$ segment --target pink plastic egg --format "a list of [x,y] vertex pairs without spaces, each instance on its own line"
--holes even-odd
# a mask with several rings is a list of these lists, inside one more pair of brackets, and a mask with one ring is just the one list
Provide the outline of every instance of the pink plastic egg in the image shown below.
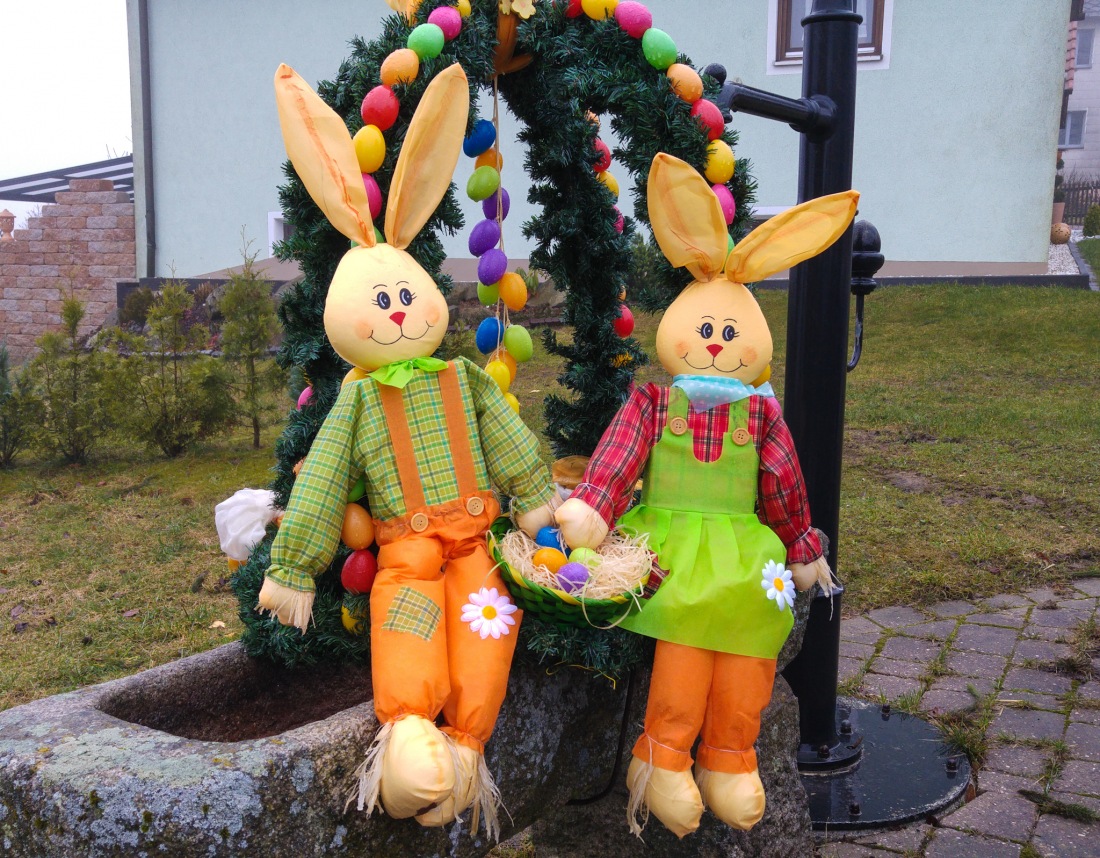
[[720,109],[711,101],[704,99],[699,99],[692,106],[690,113],[700,124],[706,133],[709,140],[713,141],[719,137],[724,129],[725,123]]
[[452,40],[461,32],[462,18],[458,10],[453,7],[443,6],[437,8],[431,12],[428,18],[428,22],[439,26],[442,31],[446,41]]
[[721,205],[724,218],[727,225],[732,224],[736,213],[736,205],[735,200],[731,192],[727,186],[719,184],[713,184],[712,189]]
[[599,155],[599,159],[593,166],[594,173],[600,173],[609,169],[612,160],[612,156],[609,148],[605,142],[598,138],[594,142],[594,147]]
[[652,25],[652,15],[649,9],[641,3],[630,0],[625,0],[616,6],[614,16],[620,27],[633,38],[640,38]]
[[625,220],[623,215],[617,207],[612,207],[617,216],[615,224],[615,229],[618,234],[622,234],[625,227]]
[[372,219],[377,220],[382,210],[383,200],[382,193],[377,182],[372,174],[363,173],[362,176],[367,196],[370,213]]
[[310,404],[313,398],[313,388],[310,386],[306,386],[301,392],[297,401],[297,409],[300,410],[304,407]]

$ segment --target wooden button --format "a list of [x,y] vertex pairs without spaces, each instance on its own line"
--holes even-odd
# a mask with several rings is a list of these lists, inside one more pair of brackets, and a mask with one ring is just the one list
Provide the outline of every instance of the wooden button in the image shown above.
[[752,439],[751,433],[745,427],[740,427],[734,431],[732,437],[735,444],[739,446],[743,446],[750,442]]
[[485,505],[482,499],[478,497],[471,497],[466,504],[466,508],[469,514],[473,516],[479,515],[485,510]]
[[429,524],[428,516],[423,513],[418,513],[413,515],[410,521],[410,526],[413,531],[418,533],[422,532],[428,528]]
[[686,419],[682,417],[674,417],[669,422],[669,428],[672,433],[677,436],[683,435],[688,430],[688,423]]

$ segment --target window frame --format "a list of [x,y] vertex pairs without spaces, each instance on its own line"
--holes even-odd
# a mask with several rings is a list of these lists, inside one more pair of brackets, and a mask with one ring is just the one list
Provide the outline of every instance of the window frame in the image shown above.
[[[795,4],[804,0],[775,0],[776,16],[776,39],[771,60],[775,66],[801,65],[803,60],[803,50],[791,47],[790,41],[793,30]],[[857,55],[857,61],[882,61],[885,57],[884,34],[884,23],[886,16],[886,0],[866,0],[873,10],[874,16],[871,29],[871,37],[868,43],[859,45]]]
[[[1068,110],[1066,114],[1066,122],[1064,126],[1059,129],[1058,144],[1058,149],[1080,149],[1084,148],[1084,142],[1086,127],[1088,109],[1081,109],[1079,110]],[[1079,142],[1076,143],[1070,142],[1070,133],[1073,129],[1073,122],[1071,116],[1076,115],[1080,116],[1079,125]]]
[[[1076,43],[1074,59],[1075,68],[1091,68],[1093,64],[1093,54],[1095,46],[1095,28],[1082,28],[1078,27],[1076,31]],[[1088,47],[1087,54],[1087,62],[1082,62],[1081,55],[1081,46],[1087,42]],[[1082,37],[1087,33],[1088,35],[1087,41]]]

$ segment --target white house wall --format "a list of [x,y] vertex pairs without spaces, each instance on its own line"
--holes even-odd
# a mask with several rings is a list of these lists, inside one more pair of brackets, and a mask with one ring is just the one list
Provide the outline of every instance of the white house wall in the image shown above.
[[[955,0],[897,0],[892,5],[889,66],[859,71],[854,184],[863,194],[859,215],[877,225],[890,266],[883,273],[1038,273],[1045,270],[1069,0],[1001,0],[997,3],[959,3]],[[277,209],[284,155],[272,94],[271,77],[278,62],[289,62],[311,82],[334,76],[352,36],[375,37],[388,10],[382,0],[327,0],[322,4],[291,0],[190,0],[186,4],[149,0],[157,252],[157,274],[194,275],[239,263],[242,226],[256,248],[267,248],[268,213]],[[802,76],[769,74],[768,0],[649,0],[656,26],[666,30],[699,67],[711,62],[724,63],[731,79],[798,97]],[[769,209],[795,203],[798,136],[785,125],[737,114],[733,123],[742,135],[737,154],[751,158],[759,184],[758,205]],[[511,256],[527,253],[517,224],[533,212],[524,201],[523,154],[507,121],[504,126],[505,186],[513,190],[512,228],[505,236]],[[624,209],[631,209],[630,182],[621,167],[611,166],[623,186]],[[446,240],[451,256],[468,256],[463,235]],[[462,187],[472,165],[461,159],[456,178]],[[136,39],[134,0],[130,0],[132,47]],[[468,203],[468,221],[479,215]]]

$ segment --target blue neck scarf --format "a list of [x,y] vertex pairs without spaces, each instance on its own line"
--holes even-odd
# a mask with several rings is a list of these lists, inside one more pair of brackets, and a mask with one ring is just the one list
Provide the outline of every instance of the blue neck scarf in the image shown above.
[[672,386],[682,388],[689,398],[692,412],[704,412],[720,405],[739,401],[753,395],[773,397],[775,392],[767,381],[756,388],[737,379],[708,375],[699,375],[681,374],[674,377]]

